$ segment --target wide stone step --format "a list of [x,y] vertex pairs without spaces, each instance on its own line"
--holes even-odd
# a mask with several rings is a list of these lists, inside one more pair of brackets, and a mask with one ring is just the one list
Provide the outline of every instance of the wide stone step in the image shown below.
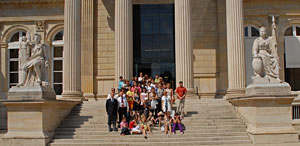
[[144,145],[142,146],[165,145],[179,146],[186,145],[215,145],[228,144],[230,145],[237,144],[235,145],[250,144],[251,142],[246,132],[246,126],[236,113],[235,109],[226,100],[220,99],[186,99],[185,108],[186,115],[183,120],[186,129],[184,135],[177,134],[175,135],[166,135],[160,131],[160,128],[156,126],[152,128],[153,135],[149,135],[148,139],[144,139],[142,135],[119,136],[120,132],[108,132],[107,121],[107,116],[105,108],[105,99],[101,99],[97,101],[83,101],[83,103],[74,108],[67,118],[62,122],[60,126],[56,129],[54,137],[50,146],[89,146],[112,145]]
[[148,141],[146,140],[143,142],[130,142],[126,143],[122,142],[113,142],[115,143],[109,142],[105,142],[107,143],[101,142],[81,142],[75,141],[77,142],[70,141],[58,143],[52,143],[51,146],[109,146],[107,145],[114,146],[119,146],[138,145],[148,146],[159,145],[168,145],[173,146],[192,145],[213,145],[232,144],[237,144],[235,145],[244,144],[251,144],[251,141],[249,140],[237,140],[211,141],[177,141],[159,142],[151,142],[149,137]]
[[[185,110],[185,113],[186,111],[188,115],[191,114],[191,115],[195,114],[199,114],[201,115],[205,114],[209,115],[207,114],[213,115],[228,114],[235,114],[235,111],[231,110],[226,110],[220,111],[210,110],[212,111],[208,110],[203,110],[197,111],[189,110]],[[89,114],[97,114],[101,115],[99,114],[105,115],[107,114],[106,111],[81,111],[77,110],[79,111],[72,111],[71,114],[80,114],[78,113],[84,114],[82,113]]]
[[[149,134],[149,138],[151,142],[160,142],[179,141],[214,141],[233,140],[248,140],[249,137],[247,136],[226,136],[208,137],[167,137],[161,136],[160,138],[152,137]],[[143,139],[145,138],[141,135],[134,137],[125,137],[127,136],[118,137],[102,138],[101,140],[101,137],[93,137],[96,139],[86,139],[82,136],[81,136],[83,139],[75,139],[77,138],[73,139],[76,140],[80,141],[84,139],[86,141],[91,142],[132,142],[146,142],[149,140]],[[68,139],[57,139],[53,141],[58,143],[61,142],[64,142]],[[75,137],[77,136],[72,136],[74,137],[69,137],[70,139]]]
[[[90,130],[90,131],[107,131],[108,128],[107,125],[103,125],[102,127],[93,128],[94,126],[90,126],[78,127],[77,126],[71,127],[61,127],[56,129],[55,131],[60,132],[74,132],[82,130],[82,131],[86,131]],[[191,130],[193,131],[193,130],[197,129],[201,130],[212,129],[226,129],[235,130],[231,128],[240,129],[242,129],[246,128],[245,126],[240,124],[241,125],[236,125],[233,127],[229,125],[224,125],[216,126],[210,127],[212,126],[207,126],[207,127],[200,125],[185,127],[185,128],[187,132]],[[160,128],[158,127],[154,127],[155,129]]]
[[[236,118],[237,119],[209,119],[193,118],[189,118],[185,117],[187,118],[183,119],[183,122],[192,121],[199,122],[199,124],[206,123],[229,123],[234,122],[243,123],[242,121]],[[107,123],[107,118],[101,118],[103,119],[95,118],[91,118],[83,119],[70,117],[63,121],[66,123],[79,123],[77,124],[84,123],[82,124],[89,123],[97,123],[102,122]]]
[[[240,132],[244,132],[247,130],[244,128],[237,128],[235,129],[205,129],[189,130],[185,130],[184,132],[188,134],[192,134],[207,133],[233,133]],[[106,130],[88,130],[92,133],[90,134],[104,135],[108,134],[110,133]],[[57,131],[56,130],[55,135],[72,135],[76,134],[76,131]],[[155,134],[160,134],[163,132],[156,130],[151,131]]]
[[[242,124],[236,125],[212,125],[214,124],[208,125],[203,125],[198,126],[200,123],[192,123],[188,124],[188,123],[184,121],[183,123],[184,123],[186,127],[193,126],[197,126],[199,127],[197,128],[210,128],[212,129],[216,127],[219,128],[235,128],[246,127],[246,125],[240,125]],[[67,127],[71,126],[71,127],[75,126],[79,126],[91,128],[99,128],[103,127],[104,123],[102,124],[96,123],[98,124],[80,124],[74,123],[76,124],[67,123],[63,123],[59,126],[62,127]]]
[[[190,118],[200,118],[204,119],[202,118],[219,119],[217,118],[222,119],[236,119],[238,118],[235,114],[231,113],[233,114],[228,113],[230,114],[219,114],[221,115],[214,114],[216,115],[212,114],[213,115],[207,114],[198,114],[200,115],[196,114],[188,115],[185,117],[185,119]],[[105,118],[107,118],[106,112],[105,114],[99,114],[92,116],[92,114],[88,113],[79,113],[73,114],[73,113],[68,116],[72,117],[79,116],[83,116],[87,118],[89,117],[92,118],[92,117],[94,118],[98,118],[100,117],[104,119]]]
[[[87,125],[98,124],[102,124],[103,126],[107,126],[107,121],[89,120],[91,121],[79,121],[67,120],[69,121],[64,121],[60,124],[65,125]],[[198,121],[193,122],[197,124],[200,126],[205,126],[222,125],[244,125],[244,123],[240,122],[241,121],[235,122],[220,122],[208,121],[204,121],[200,122]],[[192,123],[191,121],[189,122],[184,120],[183,123]],[[196,127],[191,125],[190,125],[187,127],[192,127],[190,128]]]
[[[119,136],[119,132],[105,132],[107,133],[100,132],[98,132],[103,130],[92,131],[94,130],[80,129],[75,130],[69,129],[65,129],[64,131],[58,130],[57,134],[59,134],[55,136],[61,136],[61,138],[67,138],[63,136],[101,136],[102,138],[106,138],[106,137],[110,138],[112,136]],[[247,133],[243,132],[236,132],[224,131],[220,131],[214,130],[216,131],[210,131],[206,132],[202,130],[197,133],[185,133],[184,136],[187,137],[204,137],[223,136],[248,136]],[[155,134],[150,136],[154,137],[158,137],[164,136],[164,132],[158,133],[159,132],[155,132]],[[170,135],[168,136],[177,137],[182,137],[182,135],[177,134],[175,135]],[[129,137],[135,137],[138,135],[129,135]],[[127,135],[126,137],[128,137]]]

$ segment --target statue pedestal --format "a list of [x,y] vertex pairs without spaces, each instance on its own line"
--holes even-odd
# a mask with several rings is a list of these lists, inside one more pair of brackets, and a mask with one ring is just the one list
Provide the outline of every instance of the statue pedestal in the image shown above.
[[266,84],[253,84],[248,86],[246,90],[246,95],[242,97],[236,97],[227,99],[233,104],[244,119],[247,125],[247,131],[251,139],[254,144],[267,144],[294,143],[298,142],[298,135],[296,130],[292,126],[292,102],[297,95],[291,93],[291,89],[288,83],[268,83]]
[[50,141],[54,133],[55,128],[59,125],[62,120],[67,116],[72,109],[78,102],[67,101],[63,101],[55,100],[55,94],[52,88],[46,88],[39,86],[28,86],[19,88],[15,87],[8,91],[8,99],[1,102],[7,107],[7,116],[8,122],[7,133],[3,137],[2,144],[9,146],[16,146],[14,145],[23,146],[43,146],[47,145]]
[[53,88],[48,88],[41,86],[38,85],[34,86],[30,86],[12,87],[8,92],[7,99],[12,101],[13,100],[22,101],[39,100],[56,100],[56,94]]

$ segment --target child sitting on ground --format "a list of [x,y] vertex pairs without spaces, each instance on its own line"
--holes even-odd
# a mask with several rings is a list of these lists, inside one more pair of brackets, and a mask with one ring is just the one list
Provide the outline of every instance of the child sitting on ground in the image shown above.
[[146,116],[143,116],[143,118],[141,122],[141,128],[143,132],[144,138],[147,139],[147,131],[149,131],[149,134],[152,135],[151,129],[150,126],[147,122],[147,120]]
[[169,113],[167,113],[165,117],[165,135],[169,134],[168,133],[169,130],[170,132],[170,134],[172,129],[171,126],[171,119]]
[[163,126],[161,124],[162,119],[163,121],[164,116],[163,112],[159,112],[158,114],[158,118],[157,118],[159,126],[159,127]]
[[172,132],[173,136],[175,133],[175,129],[177,125],[178,125],[178,126],[180,130],[181,136],[183,134],[183,130],[181,122],[182,119],[181,116],[180,117],[178,113],[175,113],[175,115],[173,119],[173,127]]
[[142,133],[140,129],[140,125],[139,127],[136,122],[136,118],[132,118],[134,119],[129,123],[129,129],[131,130],[131,134],[141,134]]
[[128,123],[126,122],[126,118],[124,117],[123,116],[122,121],[120,125],[121,131],[120,135],[124,136],[125,135],[130,135],[130,130],[128,128]]

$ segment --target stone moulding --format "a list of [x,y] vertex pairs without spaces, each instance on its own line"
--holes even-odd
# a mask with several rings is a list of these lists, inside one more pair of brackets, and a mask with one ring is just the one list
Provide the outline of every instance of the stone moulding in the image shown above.
[[0,5],[4,4],[3,5],[7,4],[5,5],[12,4],[18,5],[23,4],[43,4],[58,3],[64,3],[64,0],[0,0]]

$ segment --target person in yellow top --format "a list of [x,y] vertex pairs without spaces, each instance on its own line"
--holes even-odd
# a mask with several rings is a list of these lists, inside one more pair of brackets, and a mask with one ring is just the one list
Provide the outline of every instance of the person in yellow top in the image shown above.
[[157,74],[155,74],[155,78],[154,83],[160,83],[159,75]]
[[130,111],[131,112],[133,108],[133,104],[134,92],[131,92],[130,90],[126,92],[127,97],[126,95],[128,103]]

